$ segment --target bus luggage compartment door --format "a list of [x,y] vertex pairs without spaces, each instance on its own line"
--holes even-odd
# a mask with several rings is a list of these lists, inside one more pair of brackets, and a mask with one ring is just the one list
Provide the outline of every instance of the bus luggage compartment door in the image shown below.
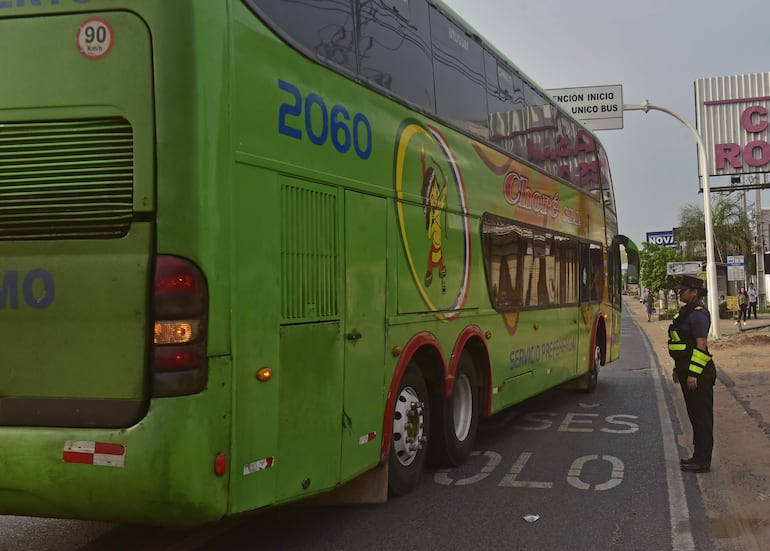
[[342,364],[340,356],[340,328],[338,322],[328,322],[281,326],[279,387],[278,444],[276,501],[294,498],[306,491],[308,496],[337,484],[340,451],[342,384]]
[[343,330],[345,338],[344,409],[342,443],[341,479],[345,481],[375,465],[379,459],[384,406],[385,398],[384,364],[387,257],[386,245],[387,205],[385,199],[347,190],[345,194],[345,312]]

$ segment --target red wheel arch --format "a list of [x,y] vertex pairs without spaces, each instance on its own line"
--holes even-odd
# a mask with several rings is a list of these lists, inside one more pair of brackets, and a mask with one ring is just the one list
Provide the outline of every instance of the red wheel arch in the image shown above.
[[[404,373],[417,352],[425,347],[430,347],[440,359],[443,373],[444,386],[443,391],[446,397],[451,396],[455,380],[454,376],[458,368],[461,353],[472,339],[477,339],[483,347],[484,337],[482,330],[477,326],[466,326],[458,336],[453,347],[451,356],[448,364],[438,341],[434,335],[428,332],[422,332],[415,335],[408,341],[399,357],[388,392],[383,419],[381,451],[381,461],[387,461],[388,454],[392,433],[392,420],[389,414],[394,408],[397,391]],[[491,378],[491,368],[487,353],[480,375],[484,386],[482,398],[482,407],[488,416],[491,406],[490,382]],[[474,358],[478,359],[478,354],[474,354]]]
[[[445,397],[451,396],[455,380],[455,374],[459,364],[461,352],[468,347],[468,342],[472,339],[478,339],[478,341],[484,349],[484,359],[483,364],[476,366],[481,368],[480,377],[482,384],[482,401],[480,410],[484,412],[485,415],[489,415],[491,410],[491,367],[489,359],[488,351],[486,350],[484,334],[478,326],[467,326],[458,336],[453,349],[449,367],[445,382]],[[475,360],[479,360],[479,354],[477,350],[476,353],[472,353]]]
[[383,420],[381,451],[381,462],[387,461],[389,448],[392,435],[392,420],[389,414],[394,408],[396,396],[402,378],[410,362],[417,351],[426,346],[433,348],[441,359],[442,369],[445,371],[446,362],[438,341],[433,334],[426,332],[422,332],[416,334],[408,341],[400,355],[390,385],[388,392]]
[[[605,315],[600,309],[595,316],[593,324],[591,339],[591,352],[597,344],[597,337],[599,333],[599,329],[600,323],[604,325]],[[604,341],[601,345],[603,360],[606,363],[607,344],[606,339],[607,332],[605,323],[604,334]],[[595,368],[598,366],[591,366],[591,368]],[[592,360],[593,358],[593,351],[592,353]]]

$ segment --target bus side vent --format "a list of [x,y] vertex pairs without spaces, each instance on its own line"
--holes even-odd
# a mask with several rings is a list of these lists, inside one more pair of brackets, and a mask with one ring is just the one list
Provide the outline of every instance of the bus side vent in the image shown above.
[[293,181],[291,185],[282,185],[281,194],[282,318],[289,323],[320,321],[338,318],[338,290],[339,258],[337,197],[333,189],[313,186]]
[[94,119],[0,123],[0,241],[55,239],[92,239],[121,237],[128,232],[132,217],[134,167],[133,136],[131,125],[122,117]]

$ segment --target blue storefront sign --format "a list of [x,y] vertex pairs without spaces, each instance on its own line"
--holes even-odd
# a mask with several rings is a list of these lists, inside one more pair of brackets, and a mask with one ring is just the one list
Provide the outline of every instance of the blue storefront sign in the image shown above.
[[674,239],[673,229],[669,231],[649,232],[646,233],[646,242],[653,244],[660,246],[669,247],[676,247],[677,245]]

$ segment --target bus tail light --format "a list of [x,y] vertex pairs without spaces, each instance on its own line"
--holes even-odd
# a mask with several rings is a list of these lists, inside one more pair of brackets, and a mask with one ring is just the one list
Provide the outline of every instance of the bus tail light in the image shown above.
[[153,304],[152,390],[153,397],[176,396],[198,393],[206,387],[208,375],[207,356],[207,330],[208,297],[207,284],[200,270],[190,261],[177,257],[161,255],[156,258]]

